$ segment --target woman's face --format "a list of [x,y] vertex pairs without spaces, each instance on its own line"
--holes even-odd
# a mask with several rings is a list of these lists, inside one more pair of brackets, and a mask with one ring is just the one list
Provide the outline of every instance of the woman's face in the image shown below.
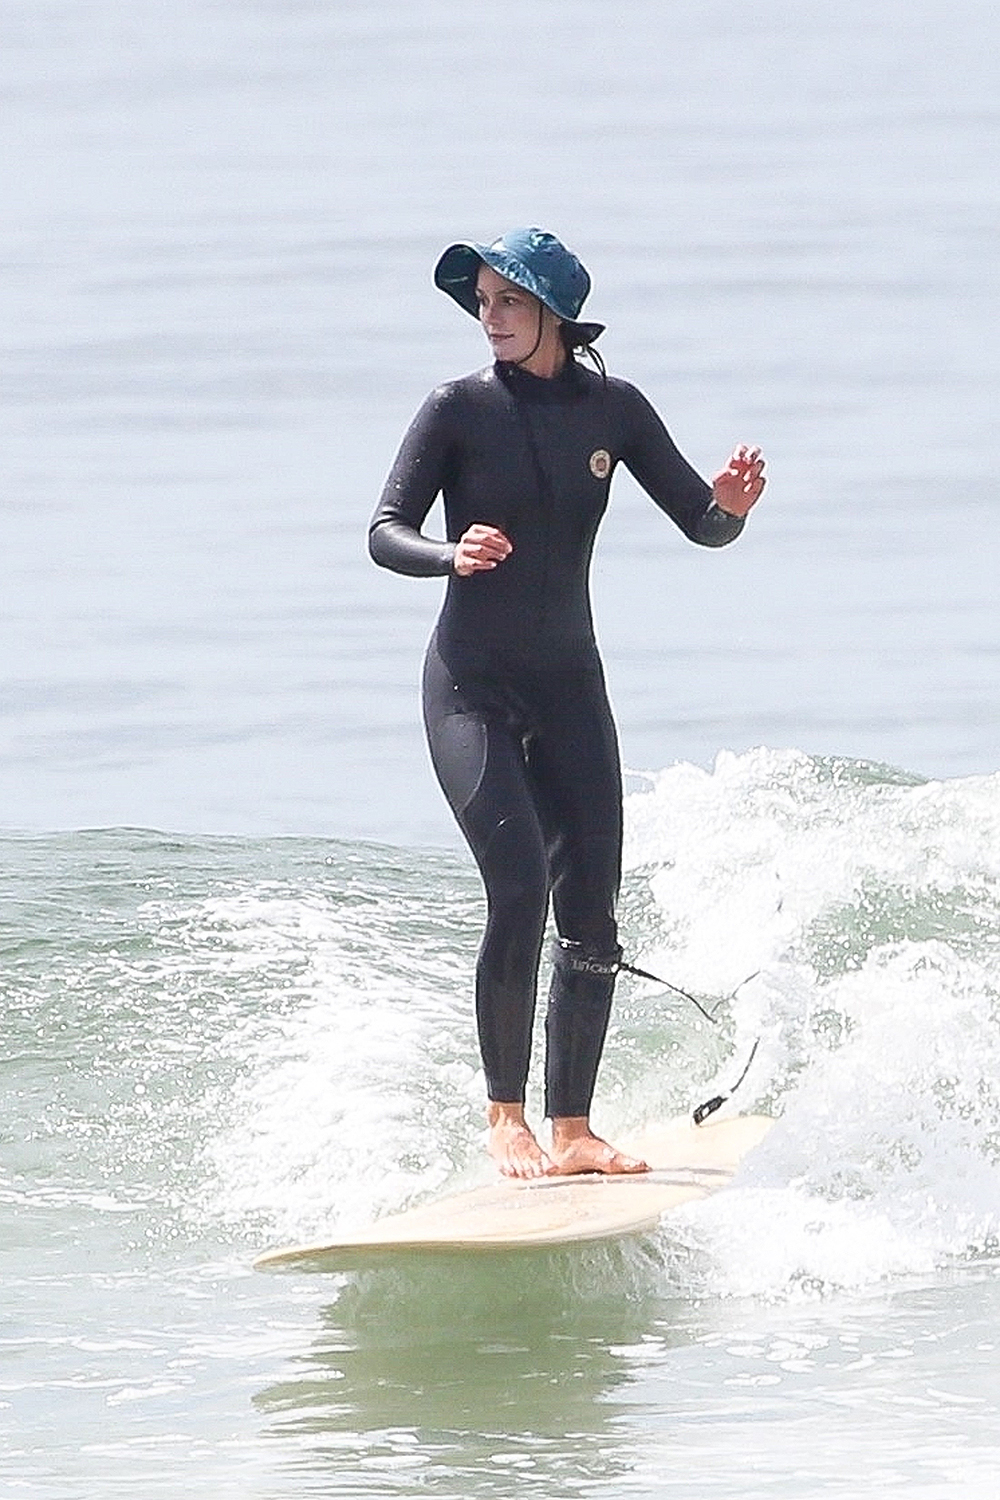
[[481,323],[497,360],[522,364],[531,371],[536,365],[550,364],[556,351],[561,355],[562,345],[559,333],[559,319],[534,296],[501,276],[485,263],[478,272],[476,292]]

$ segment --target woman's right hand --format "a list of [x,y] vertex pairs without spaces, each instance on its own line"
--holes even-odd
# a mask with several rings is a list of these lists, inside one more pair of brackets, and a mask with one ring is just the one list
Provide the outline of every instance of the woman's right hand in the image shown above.
[[502,531],[492,526],[476,523],[468,528],[456,544],[452,567],[455,574],[464,578],[476,572],[493,569],[507,558],[513,549],[511,543]]

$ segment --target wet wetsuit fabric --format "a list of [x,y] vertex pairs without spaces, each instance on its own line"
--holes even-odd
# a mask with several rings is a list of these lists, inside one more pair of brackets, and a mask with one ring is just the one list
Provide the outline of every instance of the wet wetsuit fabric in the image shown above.
[[[617,741],[593,631],[588,584],[590,557],[615,467],[620,461],[693,542],[721,547],[739,535],[744,523],[713,506],[710,489],[678,452],[652,407],[634,387],[571,362],[551,381],[502,363],[439,388],[428,398],[404,439],[371,524],[368,544],[376,563],[413,576],[449,575],[446,597],[424,665],[424,720],[435,771],[481,871],[487,898],[487,921],[475,975],[477,1020],[488,1093],[493,1101],[524,1101],[538,968],[549,897],[562,943],[557,945],[546,1023],[546,1115],[588,1115],[608,1019],[619,952],[614,914],[621,860],[621,787]],[[497,526],[514,548],[496,569],[458,578],[452,571],[455,542],[472,523]],[[443,494],[448,541],[424,538],[420,530],[438,493]]]

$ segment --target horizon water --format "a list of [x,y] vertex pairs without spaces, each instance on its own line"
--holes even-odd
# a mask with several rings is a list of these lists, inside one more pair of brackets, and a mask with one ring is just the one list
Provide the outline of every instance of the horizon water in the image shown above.
[[[819,8],[777,0],[527,6],[236,0],[10,0],[0,65],[5,102],[2,473],[5,576],[0,674],[0,955],[6,1028],[0,1168],[0,1497],[545,1497],[849,1500],[879,1491],[913,1500],[993,1500],[1000,1461],[1000,771],[996,727],[997,267],[997,13],[980,0]],[[486,360],[478,330],[429,285],[440,248],[520,222],[554,227],[590,266],[605,359],[651,396],[683,451],[707,474],[742,440],[763,445],[771,483],[743,538],[720,555],[688,547],[625,476],[617,478],[594,569],[595,608],[628,776],[621,927],[629,958],[715,1004],[718,1027],[666,989],[622,979],[595,1117],[609,1134],[684,1111],[750,1069],[728,1109],[762,1110],[777,1122],[728,1192],[669,1216],[657,1234],[621,1244],[333,1277],[253,1273],[258,1249],[348,1226],[488,1175],[469,987],[482,914],[478,881],[427,768],[416,683],[441,584],[382,575],[364,557],[364,528],[403,428],[429,388]]]

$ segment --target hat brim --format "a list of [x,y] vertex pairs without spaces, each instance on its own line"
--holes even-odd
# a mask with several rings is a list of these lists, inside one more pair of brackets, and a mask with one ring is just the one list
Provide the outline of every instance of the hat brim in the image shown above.
[[476,290],[480,265],[485,264],[509,281],[529,292],[559,317],[575,348],[592,343],[605,329],[605,325],[593,322],[580,322],[566,309],[554,304],[548,289],[541,285],[529,269],[508,252],[470,242],[458,242],[448,247],[439,259],[434,272],[434,284],[455,300],[465,311],[479,320],[479,306]]

